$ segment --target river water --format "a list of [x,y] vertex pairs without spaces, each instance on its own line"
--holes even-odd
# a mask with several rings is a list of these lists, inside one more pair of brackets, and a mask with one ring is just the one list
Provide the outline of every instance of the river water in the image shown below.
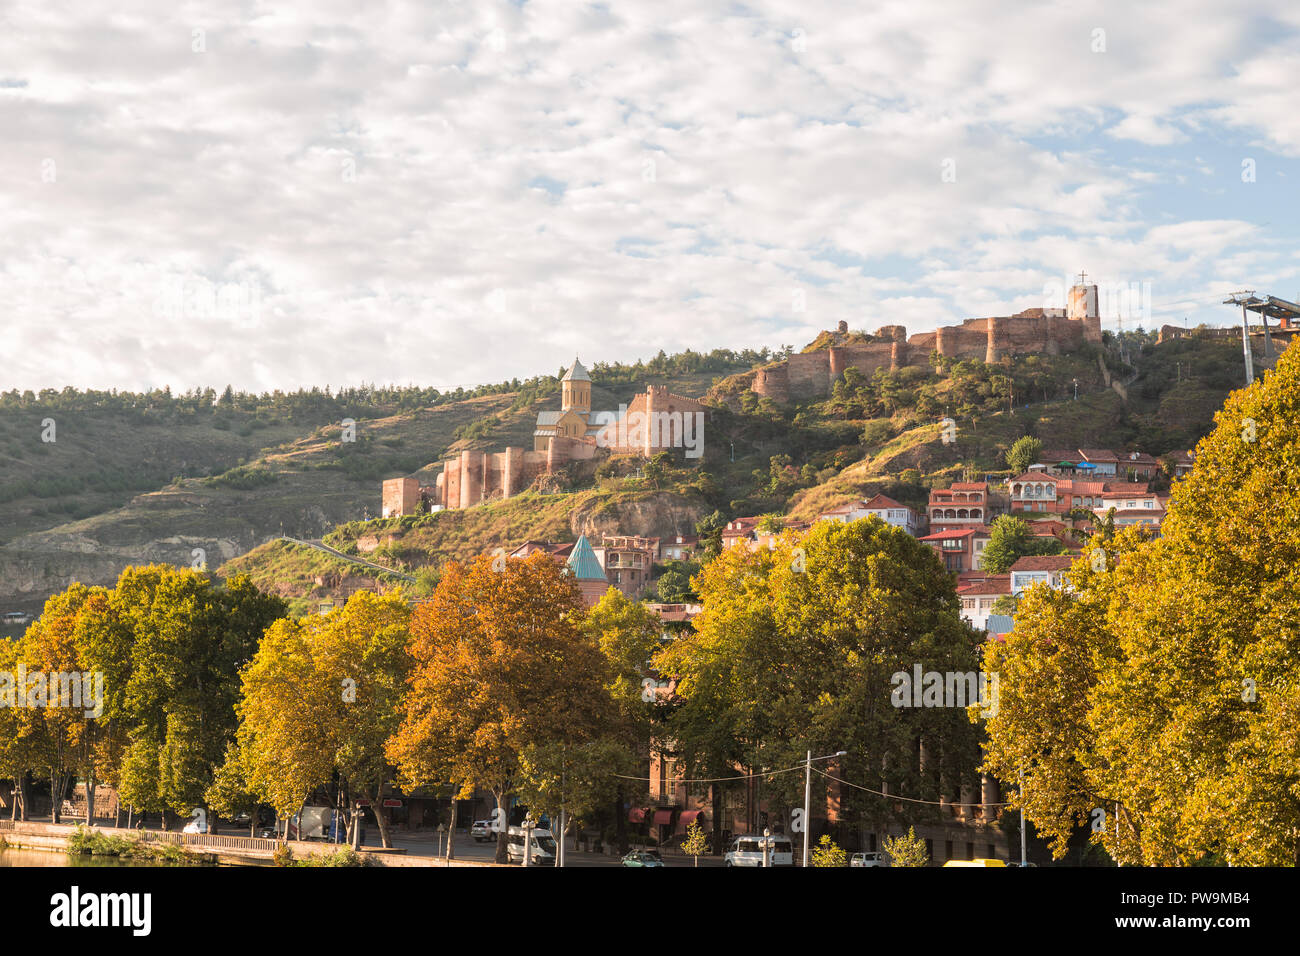
[[36,850],[11,847],[0,849],[0,868],[9,867],[120,867],[143,866],[175,866],[180,864],[160,863],[117,858],[112,856],[70,855],[61,851]]

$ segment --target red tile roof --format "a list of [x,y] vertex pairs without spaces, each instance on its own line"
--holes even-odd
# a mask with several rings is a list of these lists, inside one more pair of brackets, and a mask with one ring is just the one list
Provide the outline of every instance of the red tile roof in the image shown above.
[[1108,449],[1090,449],[1082,448],[1077,451],[1084,459],[1090,462],[1106,461],[1107,462],[1114,461],[1118,462],[1119,456],[1114,452]]
[[1019,559],[1012,565],[1010,571],[1058,571],[1068,569],[1076,559],[1068,555],[1057,555],[1055,556],[1026,556]]
[[983,581],[960,586],[956,589],[958,594],[964,596],[993,595],[1005,595],[1011,593],[1010,578],[1009,574],[1003,574],[991,575]]
[[863,508],[868,510],[897,509],[906,508],[908,507],[882,494],[878,494],[861,504]]
[[971,535],[988,536],[988,529],[981,527],[977,528],[967,527],[962,527],[947,531],[934,532],[916,539],[922,541],[957,538]]
[[1020,475],[1007,479],[1007,483],[1022,481],[1049,481],[1054,483],[1058,483],[1067,480],[1049,474],[1044,471],[1026,471]]

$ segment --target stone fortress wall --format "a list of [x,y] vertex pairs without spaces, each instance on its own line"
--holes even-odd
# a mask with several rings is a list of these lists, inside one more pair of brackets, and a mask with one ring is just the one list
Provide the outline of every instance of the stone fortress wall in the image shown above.
[[[893,325],[880,327],[868,342],[837,345],[797,355],[757,370],[751,390],[778,403],[814,399],[828,395],[834,382],[851,366],[870,378],[877,369],[891,370],[927,364],[932,350],[953,359],[977,358],[991,363],[1012,355],[1038,353],[1059,354],[1078,350],[1085,342],[1101,343],[1101,326],[1097,306],[1097,286],[1091,285],[1071,288],[1066,309],[1033,308],[1012,316],[966,319],[962,324],[907,336],[905,326]],[[841,321],[837,338],[847,335],[847,324]]]

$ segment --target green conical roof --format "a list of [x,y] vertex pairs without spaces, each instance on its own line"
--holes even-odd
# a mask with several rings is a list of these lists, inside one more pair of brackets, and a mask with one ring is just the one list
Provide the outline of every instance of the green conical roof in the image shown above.
[[567,567],[577,580],[606,579],[606,575],[589,542],[585,535],[581,535],[575,545],[567,561]]
[[590,375],[575,356],[575,361],[567,372],[563,377],[562,381],[590,381]]

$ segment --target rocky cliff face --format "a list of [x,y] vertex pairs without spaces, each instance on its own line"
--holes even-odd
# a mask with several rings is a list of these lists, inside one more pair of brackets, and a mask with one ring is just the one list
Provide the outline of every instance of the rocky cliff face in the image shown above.
[[694,534],[695,523],[713,510],[702,499],[667,492],[657,492],[633,499],[587,503],[575,509],[570,518],[570,528],[574,535],[585,534],[592,539],[604,535],[633,535],[655,537],[665,537],[678,534]]
[[43,534],[27,536],[0,550],[0,604],[7,610],[22,610],[36,613],[50,595],[65,589],[74,582],[90,585],[112,585],[126,566],[158,563],[187,567],[203,564],[213,570],[226,560],[250,549],[255,542],[202,536],[179,536],[145,541],[137,545],[108,547],[83,535],[73,535],[43,540]]

